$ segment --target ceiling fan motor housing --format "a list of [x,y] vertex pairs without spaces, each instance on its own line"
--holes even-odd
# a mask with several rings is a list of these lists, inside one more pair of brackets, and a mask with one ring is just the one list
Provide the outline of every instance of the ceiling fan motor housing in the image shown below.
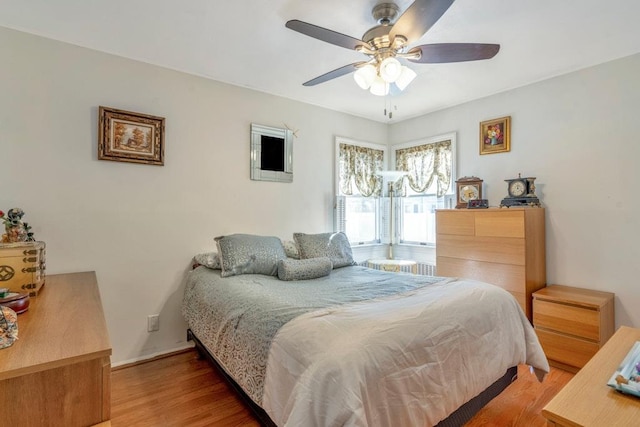
[[376,58],[378,63],[389,57],[393,57],[405,47],[407,42],[406,38],[402,36],[396,36],[394,40],[389,39],[389,33],[392,27],[391,23],[397,16],[399,12],[398,6],[393,3],[380,3],[375,6],[372,11],[372,15],[379,24],[370,29],[363,35],[362,40],[368,44],[371,50],[362,52]]
[[399,8],[396,4],[392,3],[381,3],[374,6],[372,11],[372,15],[377,22],[382,25],[389,25],[397,16],[399,12]]

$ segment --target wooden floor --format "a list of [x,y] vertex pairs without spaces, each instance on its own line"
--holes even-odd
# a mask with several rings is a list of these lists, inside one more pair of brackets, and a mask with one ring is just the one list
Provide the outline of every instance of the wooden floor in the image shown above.
[[[219,427],[260,426],[249,411],[213,367],[206,360],[198,359],[196,351],[189,351],[184,353],[113,371],[112,376],[112,396],[111,423],[113,427],[150,426],[214,426]],[[546,421],[541,415],[542,408],[574,375],[554,368],[543,383],[538,383],[534,375],[530,374],[527,367],[521,366],[519,370],[519,378],[475,416],[465,427],[498,426],[546,427]]]

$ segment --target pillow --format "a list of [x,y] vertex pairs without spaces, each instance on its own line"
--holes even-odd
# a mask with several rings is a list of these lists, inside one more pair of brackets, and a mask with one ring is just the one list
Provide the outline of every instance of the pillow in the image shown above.
[[203,253],[195,255],[194,260],[197,264],[202,265],[208,268],[212,269],[221,270],[221,265],[220,258],[217,252],[210,252],[206,253]]
[[301,259],[305,259],[321,257],[328,257],[331,261],[334,269],[356,264],[353,258],[351,248],[347,236],[342,232],[336,233],[309,234],[299,233],[294,233],[294,239],[298,247]]
[[215,240],[218,246],[218,253],[220,254],[221,270],[222,268],[221,277],[226,277],[245,274],[260,274],[276,276],[278,269],[278,261],[287,257],[286,256],[281,240],[277,237],[249,235],[247,234],[232,234],[234,235],[216,237]]
[[295,259],[289,258],[280,260],[278,263],[278,276],[280,280],[290,281],[293,280],[307,280],[326,276],[330,274],[333,267],[331,261],[328,257],[317,257],[319,258],[299,259]]
[[287,257],[296,259],[300,259],[300,255],[297,247],[295,242],[292,240],[283,240],[282,243],[284,247]]

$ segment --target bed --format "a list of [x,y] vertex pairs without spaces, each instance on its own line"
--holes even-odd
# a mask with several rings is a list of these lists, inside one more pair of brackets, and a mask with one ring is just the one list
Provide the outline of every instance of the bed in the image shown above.
[[385,272],[354,265],[345,237],[336,245],[334,233],[318,235],[307,235],[320,252],[299,250],[297,261],[274,239],[262,249],[253,236],[234,235],[218,239],[220,265],[201,265],[187,273],[182,312],[197,347],[215,363],[249,404],[264,425],[289,426],[391,426],[460,425],[515,378],[515,366],[528,363],[541,380],[550,368],[532,328],[515,299],[502,288],[476,281]]

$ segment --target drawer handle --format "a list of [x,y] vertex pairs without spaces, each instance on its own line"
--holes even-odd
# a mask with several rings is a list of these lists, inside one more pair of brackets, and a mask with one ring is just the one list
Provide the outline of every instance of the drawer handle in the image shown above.
[[25,284],[20,287],[23,289],[36,289],[37,287],[37,285],[33,283],[29,283],[31,284]]
[[37,261],[37,257],[30,257],[28,258],[23,258],[23,263],[31,262],[35,262]]
[[37,250],[24,250],[23,253],[24,256],[29,255],[35,255],[37,254]]
[[37,271],[37,267],[29,267],[27,268],[22,268],[22,272],[25,273],[32,273]]

